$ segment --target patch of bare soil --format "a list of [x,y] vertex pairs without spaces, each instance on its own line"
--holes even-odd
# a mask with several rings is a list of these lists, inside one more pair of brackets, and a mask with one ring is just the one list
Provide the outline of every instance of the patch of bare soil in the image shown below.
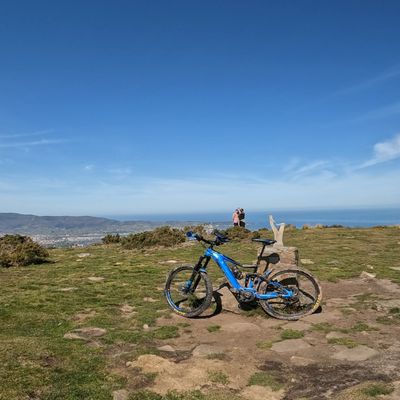
[[[169,318],[158,318],[158,326],[188,324],[180,330],[180,337],[158,342],[159,351],[157,355],[144,354],[125,364],[123,374],[128,379],[128,388],[142,386],[147,383],[150,390],[163,394],[170,390],[184,391],[189,390],[211,390],[221,387],[249,400],[260,398],[261,386],[275,393],[274,398],[285,400],[310,399],[334,399],[348,389],[367,382],[376,381],[388,384],[400,380],[400,345],[398,341],[400,326],[398,321],[385,319],[393,310],[393,303],[400,288],[391,282],[362,278],[322,284],[324,300],[321,312],[295,322],[276,320],[253,310],[245,311],[238,308],[236,300],[226,289],[221,289],[222,311],[195,319],[186,319],[174,314]],[[152,382],[129,383],[137,371],[153,378]],[[297,337],[286,339],[295,330]],[[380,399],[393,399],[388,395],[381,395]],[[280,385],[280,389],[273,390],[273,385]],[[267,377],[265,381],[260,380],[263,376]],[[254,383],[254,375],[259,380]]]

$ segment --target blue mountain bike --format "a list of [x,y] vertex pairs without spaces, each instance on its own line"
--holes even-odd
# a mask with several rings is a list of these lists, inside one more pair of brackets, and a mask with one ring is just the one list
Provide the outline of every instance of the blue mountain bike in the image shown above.
[[[219,267],[227,279],[227,286],[240,304],[258,302],[265,312],[275,318],[287,320],[295,320],[313,313],[320,305],[322,296],[320,286],[316,279],[308,272],[295,267],[274,272],[266,266],[263,273],[258,273],[261,257],[266,247],[272,245],[276,241],[268,239],[252,239],[263,245],[256,265],[243,265],[221,253],[216,251],[214,247],[219,246],[229,241],[229,238],[214,230],[215,240],[207,240],[200,235],[191,231],[186,234],[190,240],[196,240],[202,243],[205,250],[195,266],[180,266],[170,272],[166,281],[164,292],[169,305],[179,315],[190,318],[199,316],[210,306],[213,296],[213,289],[211,281],[207,273],[207,267],[211,258]],[[243,273],[241,269],[252,269],[250,273]]]

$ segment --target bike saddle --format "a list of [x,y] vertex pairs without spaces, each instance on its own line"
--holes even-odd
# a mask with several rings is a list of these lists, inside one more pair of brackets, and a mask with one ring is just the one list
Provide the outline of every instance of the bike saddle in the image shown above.
[[267,239],[257,238],[253,238],[252,241],[258,242],[262,243],[266,245],[271,245],[277,242],[275,241],[277,240]]

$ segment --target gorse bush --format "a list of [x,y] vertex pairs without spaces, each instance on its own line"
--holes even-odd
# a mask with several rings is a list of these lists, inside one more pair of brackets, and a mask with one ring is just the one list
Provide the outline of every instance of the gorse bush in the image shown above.
[[119,234],[114,234],[116,235],[111,234],[107,234],[106,236],[102,238],[102,239],[103,244],[112,244],[119,243],[121,242],[121,238]]
[[237,226],[233,226],[221,232],[225,235],[230,239],[234,241],[238,241],[258,237],[256,233],[249,230],[243,227]]
[[183,231],[186,235],[186,232],[191,231],[199,234],[203,236],[207,236],[209,234],[206,229],[204,225],[188,225],[190,226],[185,226],[183,229]]
[[154,229],[153,231],[148,231],[135,234],[131,234],[125,237],[121,238],[121,243],[123,248],[128,249],[139,249],[149,247],[159,246],[170,247],[184,242],[186,239],[185,233],[181,230],[169,227],[170,226],[165,226]]
[[24,266],[32,264],[37,264],[45,262],[49,254],[45,248],[39,244],[33,241],[30,237],[19,235],[8,235],[10,234],[0,237],[0,267]]

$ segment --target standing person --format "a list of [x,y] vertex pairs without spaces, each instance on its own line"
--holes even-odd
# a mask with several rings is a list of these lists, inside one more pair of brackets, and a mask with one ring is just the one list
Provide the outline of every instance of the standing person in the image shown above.
[[233,212],[232,216],[233,226],[239,226],[240,222],[239,215],[239,210],[238,208]]
[[239,213],[238,215],[239,219],[239,226],[244,227],[245,227],[245,220],[244,222],[245,217],[245,213],[243,208],[240,208],[238,209]]

